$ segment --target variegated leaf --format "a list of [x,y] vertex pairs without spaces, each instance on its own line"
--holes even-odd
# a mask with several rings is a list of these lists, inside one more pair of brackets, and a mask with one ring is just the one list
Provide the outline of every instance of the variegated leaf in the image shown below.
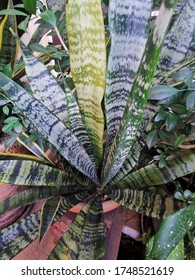
[[122,0],[109,0],[109,21],[111,37],[111,48],[108,63],[106,86],[105,101],[107,128],[107,144],[109,148],[111,145],[118,129],[123,115],[128,98],[131,93],[131,88],[142,57],[147,39],[149,28],[150,15],[151,13],[152,0],[138,0],[134,1]]
[[5,228],[0,230],[0,259],[3,260],[8,260],[12,258],[16,255],[38,237],[39,214],[39,213],[40,212],[36,213],[33,213],[24,218]]
[[12,196],[7,198],[6,200],[0,202],[0,215],[1,215],[13,209],[28,205],[40,200],[52,197],[58,194],[59,192],[56,188],[44,187],[39,187],[35,186],[37,187],[30,188],[26,190],[19,192]]
[[65,3],[67,3],[63,0],[46,0],[47,4],[49,9],[55,12],[58,10],[63,11],[65,11]]
[[2,183],[6,183],[19,185],[44,186],[58,186],[64,176],[64,172],[59,169],[40,163],[34,161],[28,160],[1,160],[0,163],[0,182]]
[[161,49],[162,44],[167,28],[169,25],[177,0],[173,1],[169,0],[163,2],[160,9],[159,14],[154,24],[154,27],[148,39],[144,53],[132,87],[131,94],[127,102],[123,118],[118,131],[105,161],[105,165],[102,174],[101,183],[105,185],[115,176],[120,169],[128,155],[131,148],[135,143],[135,141],[138,129],[139,129],[145,107],[147,102],[149,91],[158,59]]
[[100,0],[93,0],[95,1],[85,0],[77,1],[73,0],[69,0],[66,7],[67,25],[68,37],[70,49],[70,53],[71,73],[76,87],[78,102],[83,118],[85,126],[92,144],[94,153],[98,167],[101,163],[102,159],[103,147],[104,117],[102,111],[101,104],[105,88],[106,55],[105,39],[104,32],[104,27]]
[[195,171],[195,153],[191,151],[182,151],[170,156],[166,158],[166,163],[164,167],[160,169],[155,163],[146,166],[126,176],[122,181],[118,183],[118,187],[123,188],[130,187],[128,188],[135,189],[142,188],[146,186],[160,185],[168,183],[173,181],[178,178],[189,174]]
[[47,69],[45,65],[39,61],[36,57],[34,57],[28,48],[23,44],[19,38],[17,38],[21,47],[25,66],[26,73],[28,77],[30,84],[32,90],[35,97],[40,101],[55,115],[62,121],[66,124],[67,116],[67,111],[65,99],[65,95],[63,91],[52,75]]
[[175,21],[164,42],[159,61],[157,67],[157,73],[164,71],[168,69],[175,64],[183,60],[187,56],[193,37],[195,30],[195,0],[189,0],[181,10]]
[[73,221],[70,227],[62,237],[50,255],[49,259],[86,259],[90,260],[97,259],[104,259],[104,226],[102,204],[101,197],[97,197],[90,202],[85,205],[81,211],[76,217]]
[[146,216],[156,218],[162,218],[166,217],[176,210],[187,205],[178,201],[174,200],[174,198],[170,196],[162,196],[158,194],[151,193],[149,192],[136,190],[132,190],[128,188],[124,189],[111,189],[111,188],[106,191],[107,195],[122,206],[129,209]]
[[[3,65],[10,63],[11,63],[13,69],[16,58],[17,50],[17,46],[15,38],[12,35],[9,29],[10,27],[14,30],[18,29],[17,28],[16,20],[15,16],[9,15],[5,15],[3,20],[0,23],[0,70],[2,69]],[[13,8],[13,1],[11,0],[9,0],[7,8]],[[0,9],[5,6],[2,0],[0,4]]]
[[29,94],[21,87],[10,79],[4,75],[0,73],[0,87],[9,97],[30,121],[40,134],[44,138],[56,147],[56,148],[68,162],[74,166],[81,172],[89,177],[90,179],[98,184],[99,182],[96,172],[95,166],[92,162],[88,155],[80,144],[77,139],[65,125],[54,115],[38,100]]
[[51,225],[55,217],[60,205],[62,198],[58,196],[47,199],[46,201],[43,205],[41,210],[40,221],[39,239],[41,241],[43,238],[45,234]]

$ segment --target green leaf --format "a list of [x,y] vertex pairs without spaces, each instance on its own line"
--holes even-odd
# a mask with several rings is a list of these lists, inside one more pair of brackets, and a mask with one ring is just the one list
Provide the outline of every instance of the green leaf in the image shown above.
[[178,89],[174,88],[175,87],[171,87],[167,85],[157,85],[159,86],[152,87],[149,94],[149,99],[152,100],[162,100],[169,97],[176,95],[178,93]]
[[180,145],[181,145],[184,140],[185,140],[186,136],[185,134],[182,134],[178,136],[177,137],[174,142],[174,147],[176,148]]
[[162,121],[160,120],[165,120],[167,116],[168,113],[161,108],[155,118],[155,122]]
[[19,118],[14,116],[9,116],[11,117],[6,118],[4,122],[8,124],[10,123],[14,124],[15,123],[19,120]]
[[31,95],[21,87],[7,77],[0,73],[0,86],[9,97],[17,106],[30,121],[43,138],[47,139],[61,154],[69,163],[75,167],[81,172],[87,176],[98,185],[99,183],[95,167],[89,156],[86,152],[81,145],[78,140],[64,124],[46,107],[38,100]]
[[83,260],[104,259],[104,223],[102,206],[101,197],[97,197],[90,202],[85,205],[81,211],[76,217],[73,221],[70,227],[62,237],[56,246],[53,250],[49,258],[51,261],[56,259],[61,260],[70,259],[74,260],[79,259]]
[[29,16],[25,18],[26,19],[22,21],[18,26],[19,29],[24,31],[25,33],[27,30],[28,25],[30,18],[30,16]]
[[6,115],[9,115],[9,108],[6,104],[4,107],[3,105],[2,111],[3,109],[3,113]]
[[17,133],[21,133],[23,129],[23,127],[19,121],[15,123],[13,127],[15,132]]
[[[182,239],[173,250],[166,258],[166,260],[184,260],[184,242]],[[146,251],[146,259],[148,259],[148,257],[152,249],[154,241],[154,237],[152,237],[147,244]]]
[[61,198],[58,196],[57,196],[46,200],[42,207],[40,219],[40,224],[39,241],[41,241],[42,240],[45,234],[51,225],[58,210],[61,202]]
[[193,91],[189,94],[188,95],[186,99],[186,107],[188,110],[192,109],[195,105],[195,91]]
[[36,213],[33,213],[25,217],[3,229],[0,229],[0,259],[3,260],[10,260],[27,246],[34,240],[38,237],[39,214],[39,213],[40,212]]
[[154,243],[151,251],[149,255],[149,259],[157,260],[162,259],[160,260],[166,259],[173,250],[184,237],[190,229],[192,229],[195,225],[194,213],[195,211],[195,202],[192,202],[192,204],[186,208],[182,209],[168,217],[164,220],[155,236],[154,237]]
[[12,78],[12,70],[11,63],[4,65],[2,72],[7,76],[10,78]]
[[168,132],[171,131],[176,128],[176,127],[178,123],[178,116],[172,113],[168,114],[168,115],[165,122],[166,126],[166,129]]
[[193,77],[194,75],[192,70],[188,69],[182,69],[177,72],[178,73],[173,74],[174,79],[176,80],[185,82],[185,85],[186,83],[189,87],[193,79]]
[[47,10],[47,11],[40,13],[40,17],[46,22],[50,24],[54,27],[56,27],[56,19],[55,15],[51,10]]
[[4,146],[5,148],[9,148],[13,145],[16,140],[16,137],[13,137],[9,138],[9,139],[5,141]]
[[67,29],[70,52],[70,57],[71,73],[76,87],[78,103],[84,124],[90,139],[98,168],[99,168],[102,162],[103,149],[104,117],[101,105],[105,88],[106,58],[106,54],[105,39],[103,19],[102,15],[101,2],[98,0],[93,1],[89,0],[79,1],[69,0],[66,9]]
[[159,136],[162,141],[170,145],[174,145],[175,137],[173,133],[163,130],[160,130],[159,132]]
[[176,153],[176,152],[172,155],[165,158],[166,162],[163,168],[158,168],[155,163],[147,165],[132,173],[128,175],[122,180],[118,183],[118,187],[123,188],[128,188],[130,185],[132,189],[142,188],[146,186],[161,185],[171,182],[178,178],[182,177],[195,171],[195,167],[194,162],[195,158],[195,154],[190,151],[181,151]]
[[37,43],[32,43],[34,44],[30,44],[30,46],[29,46],[31,50],[36,52],[43,53],[48,53],[47,49],[42,45]]
[[[153,79],[154,73],[158,59],[161,49],[162,44],[166,31],[168,27],[177,1],[167,1],[162,4],[159,15],[158,15],[154,24],[154,27],[149,36],[144,53],[131,90],[131,95],[129,96],[121,123],[115,138],[109,150],[108,154],[105,158],[104,165],[101,176],[101,184],[105,186],[118,172],[123,164],[128,155],[131,148],[135,143],[136,135],[139,128],[147,101],[150,88]],[[166,17],[166,21],[164,20]]]
[[2,131],[5,133],[6,133],[10,132],[13,128],[14,124],[13,123],[9,123],[7,124],[2,127]]
[[26,10],[27,11],[30,13],[35,15],[36,13],[36,6],[37,0],[24,0],[24,7]]
[[147,140],[146,138],[148,148],[150,149],[152,147],[157,143],[159,138],[158,135],[158,131],[156,130],[151,131],[147,136]]
[[16,9],[5,9],[0,11],[0,16],[5,15],[20,16],[26,16],[24,17],[29,16],[27,14]]

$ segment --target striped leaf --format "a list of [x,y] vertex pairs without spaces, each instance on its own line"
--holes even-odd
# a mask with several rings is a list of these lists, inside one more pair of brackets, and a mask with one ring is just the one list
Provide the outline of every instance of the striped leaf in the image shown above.
[[80,144],[77,139],[63,123],[54,115],[38,100],[29,94],[21,87],[10,79],[4,75],[0,73],[0,87],[9,97],[30,121],[40,134],[44,138],[54,145],[64,158],[84,174],[88,176],[94,182],[98,183],[98,180],[94,164],[93,164],[88,155]]
[[47,165],[33,161],[29,160],[1,160],[0,163],[0,183],[6,183],[19,185],[40,186],[57,186],[64,176],[64,172],[59,169],[51,167]]
[[48,6],[49,9],[55,12],[55,11],[59,10],[62,11],[64,10],[65,12],[65,1],[63,0],[46,0],[46,2]]
[[55,188],[45,187],[41,187],[37,186],[36,187],[30,188],[26,190],[19,192],[12,196],[7,198],[6,200],[0,202],[0,216],[8,211],[24,206],[28,205],[40,200],[52,197],[58,194],[60,192]]
[[134,143],[135,145],[135,140],[138,129],[139,129],[143,114],[147,101],[150,87],[152,83],[153,76],[161,49],[162,44],[166,31],[171,19],[177,0],[173,1],[169,0],[163,2],[161,6],[159,14],[154,24],[154,27],[148,39],[144,53],[132,87],[131,94],[130,98],[128,99],[123,118],[120,124],[120,126],[112,145],[109,151],[104,168],[101,181],[103,185],[106,185],[117,173],[120,169],[128,155],[131,148]]
[[148,34],[152,2],[151,0],[138,0],[134,1],[122,0],[109,0],[109,21],[111,37],[111,47],[108,64],[106,85],[105,101],[107,128],[108,139],[107,140],[108,148],[112,144],[124,113],[125,108],[128,98],[131,93],[131,88],[143,54]]
[[157,68],[157,73],[164,71],[185,58],[188,54],[195,30],[195,0],[189,0],[181,10],[174,23],[165,40],[160,57]]
[[19,38],[17,38],[18,41],[22,50],[23,58],[24,60],[26,73],[28,77],[31,88],[36,99],[43,103],[50,111],[62,121],[66,124],[67,115],[67,111],[65,99],[65,95],[59,84],[58,84],[54,78],[47,69],[45,65],[32,55],[31,51],[23,44]]
[[5,228],[0,230],[0,259],[3,260],[8,260],[12,258],[16,255],[33,241],[38,237],[39,214],[39,213],[40,212],[36,213],[33,213],[24,218]]
[[66,7],[67,27],[70,52],[71,73],[76,87],[78,102],[84,122],[87,131],[91,142],[98,167],[101,164],[103,149],[104,116],[102,111],[101,104],[104,92],[105,86],[106,56],[106,52],[104,32],[104,27],[100,0],[93,0],[95,1],[85,0],[77,1],[73,0],[69,0]]
[[103,259],[104,257],[104,228],[103,213],[102,206],[101,197],[98,197],[87,203],[73,221],[70,227],[62,237],[50,255],[49,259],[56,259],[60,260],[65,259],[86,259],[84,260]]
[[43,238],[45,234],[51,225],[55,217],[61,202],[61,198],[58,196],[47,199],[46,201],[43,205],[41,211],[40,219],[40,223],[39,240],[41,241]]
[[195,153],[191,151],[182,151],[170,156],[166,158],[166,163],[164,167],[160,169],[155,163],[146,166],[128,175],[120,182],[118,184],[119,188],[124,188],[128,187],[134,189],[142,188],[146,186],[152,186],[165,184],[171,182],[180,177],[185,176],[195,171],[195,163],[194,165],[195,157]]
[[[9,15],[5,15],[3,19],[0,23],[0,70],[2,69],[3,65],[11,63],[13,69],[16,58],[17,50],[17,46],[15,38],[12,35],[9,29],[10,27],[14,30],[18,29],[17,28],[16,20],[15,16]],[[11,0],[9,0],[7,8],[13,8],[13,1]],[[0,5],[0,9],[4,8],[4,1],[1,1]]]
[[144,140],[144,136],[150,131],[152,127],[152,123],[151,121],[154,116],[158,110],[159,107],[153,105],[148,102],[146,106],[146,108],[142,122],[138,131],[136,135],[136,145],[131,146],[130,152],[121,168],[114,178],[108,183],[108,186],[114,185],[122,179],[131,172],[131,170],[135,167],[139,160],[142,149],[144,148],[146,144]]
[[136,190],[132,190],[128,188],[124,189],[109,189],[105,192],[109,197],[118,203],[122,206],[129,209],[146,216],[154,218],[162,218],[166,217],[178,209],[185,206],[185,204],[177,201],[172,198],[174,197],[166,196],[162,196],[158,194],[151,193],[141,190],[142,191]]

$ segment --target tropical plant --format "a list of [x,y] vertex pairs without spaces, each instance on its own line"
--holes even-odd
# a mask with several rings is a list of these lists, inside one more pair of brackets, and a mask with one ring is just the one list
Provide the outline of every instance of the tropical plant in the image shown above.
[[[159,187],[195,171],[195,157],[194,150],[169,150],[164,159],[164,164],[160,167],[147,156],[144,151],[146,134],[151,130],[153,117],[159,111],[159,106],[148,101],[150,87],[158,81],[169,78],[166,72],[177,71],[182,67],[179,62],[188,57],[192,39],[195,5],[195,0],[189,0],[171,25],[163,47],[163,41],[171,20],[177,1],[165,0],[162,4],[158,15],[150,31],[152,0],[121,1],[109,0],[109,29],[111,36],[111,46],[107,66],[106,62],[106,49],[104,25],[100,0],[84,0],[80,1],[70,0],[66,6],[66,24],[69,48],[65,51],[70,55],[71,75],[76,89],[72,93],[64,78],[62,88],[39,60],[31,54],[30,50],[17,38],[22,50],[25,67],[31,90],[29,92],[4,74],[0,72],[0,87],[2,95],[18,107],[31,124],[31,130],[35,131],[59,158],[60,164],[56,165],[36,144],[28,142],[28,135],[21,133],[20,141],[29,147],[36,156],[0,153],[0,182],[28,186],[30,187],[0,202],[0,214],[13,209],[44,199],[45,201],[40,212],[30,214],[0,231],[1,259],[10,259],[23,249],[37,237],[41,240],[53,222],[80,201],[84,201],[85,205],[54,248],[48,259],[103,259],[105,254],[104,241],[104,220],[102,204],[105,199],[110,199],[127,208],[153,218],[165,218],[177,210],[180,210],[164,220],[163,228],[155,238],[153,248],[149,254],[150,258],[168,258],[174,247],[181,246],[182,240],[187,231],[194,227],[193,213],[195,205],[193,198],[182,201],[175,199],[172,193],[158,194]],[[180,225],[185,223],[182,234],[178,235],[173,227],[171,236],[165,231],[170,219]],[[168,239],[170,245],[162,255],[157,245],[163,246]],[[189,38],[181,53],[180,48],[184,38]],[[51,24],[56,31],[55,13]],[[190,51],[189,66],[195,59]],[[51,14],[49,10],[43,13],[45,19]],[[150,192],[151,186],[156,187],[157,193]],[[189,26],[180,32],[180,26]],[[154,79],[156,66],[157,71]]]

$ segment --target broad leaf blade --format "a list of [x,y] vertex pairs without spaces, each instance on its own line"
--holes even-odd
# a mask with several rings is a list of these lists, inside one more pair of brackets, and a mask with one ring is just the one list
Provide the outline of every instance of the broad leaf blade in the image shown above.
[[172,213],[177,209],[181,207],[183,207],[182,203],[178,202],[171,197],[169,196],[161,196],[161,195],[143,191],[127,189],[111,189],[111,188],[106,191],[107,195],[112,199],[124,207],[146,216],[156,218],[162,218],[167,216]]
[[195,209],[195,202],[192,202],[192,204],[186,208],[182,209],[168,217],[164,220],[155,236],[154,237],[154,242],[153,247],[150,253],[148,258],[153,260],[166,259],[167,257],[172,251],[178,243],[182,240],[189,230],[195,227],[195,221],[194,217]]
[[166,158],[165,164],[163,168],[158,168],[155,163],[148,165],[126,176],[122,181],[118,183],[118,187],[122,188],[129,187],[132,189],[142,188],[146,186],[160,185],[168,183],[173,181],[178,178],[185,176],[195,171],[195,163],[194,165],[195,158],[195,154],[191,151],[182,151],[177,153]]
[[61,153],[63,157],[84,174],[88,176],[94,182],[98,183],[98,180],[96,172],[95,167],[88,155],[80,144],[77,139],[63,123],[54,115],[39,101],[35,98],[29,94],[21,87],[10,79],[4,75],[0,73],[0,87],[9,97],[30,121],[33,125],[38,131],[42,137],[49,141]]
[[133,1],[121,0],[123,1],[109,0],[109,21],[111,37],[111,48],[108,63],[107,77],[106,84],[107,82],[105,100],[107,127],[107,144],[109,148],[111,143],[112,143],[120,124],[131,89],[135,75],[137,71],[144,51],[148,33],[152,2],[151,0]]
[[61,202],[61,198],[58,196],[47,199],[46,201],[43,205],[41,210],[40,221],[40,225],[39,240],[41,241],[43,238],[45,234],[51,225],[55,217],[56,213],[57,212]]
[[40,163],[34,161],[28,160],[1,160],[0,163],[0,182],[2,183],[6,183],[19,185],[44,186],[58,186],[59,181],[64,177],[64,172],[59,169]]
[[104,228],[103,213],[102,206],[101,197],[99,197],[86,204],[78,215],[72,223],[70,227],[60,240],[50,255],[49,259],[86,259],[90,260],[97,259],[104,259]]
[[0,202],[0,216],[8,211],[24,206],[28,205],[40,200],[52,197],[58,194],[58,190],[56,188],[46,187],[35,187],[19,192],[3,201]]
[[0,231],[0,259],[3,260],[8,260],[12,258],[16,255],[38,237],[39,214],[39,213],[40,212],[36,213],[33,213],[24,218],[9,226],[1,230]]
[[92,144],[94,153],[98,167],[101,163],[102,160],[103,146],[104,118],[101,105],[105,87],[106,55],[105,39],[104,34],[104,27],[101,6],[101,2],[98,0],[90,1],[92,0],[85,0],[81,1],[69,0],[66,7],[67,25],[68,37],[70,49],[70,54],[71,72],[77,91],[78,102],[83,118],[85,126]]
[[132,146],[135,142],[136,135],[140,125],[145,107],[147,102],[150,86],[151,86],[156,66],[161,49],[162,44],[166,31],[171,19],[177,0],[172,1],[171,0],[162,2],[159,14],[155,21],[153,29],[149,36],[143,56],[131,90],[131,97],[128,99],[123,118],[120,124],[120,126],[112,145],[109,151],[104,168],[102,175],[102,182],[105,186],[117,173],[120,169],[128,155],[130,150]]

